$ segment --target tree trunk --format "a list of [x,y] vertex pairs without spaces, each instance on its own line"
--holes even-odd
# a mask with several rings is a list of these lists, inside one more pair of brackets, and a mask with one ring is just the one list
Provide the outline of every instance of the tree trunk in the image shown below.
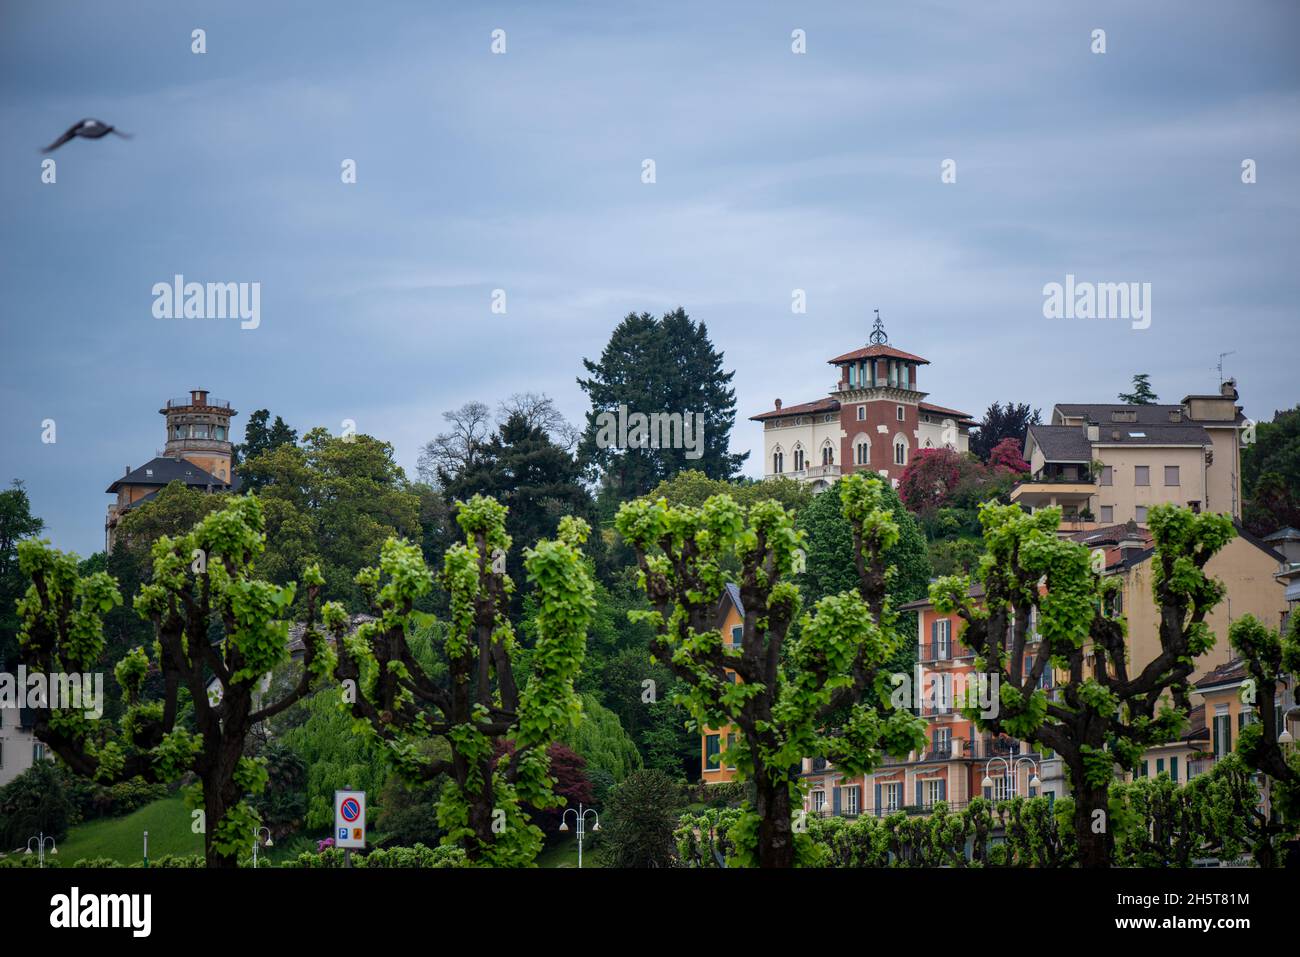
[[[1076,787],[1074,818],[1074,827],[1078,849],[1080,866],[1086,868],[1103,868],[1111,866],[1113,853],[1113,840],[1108,803],[1109,787],[1105,785],[1098,787]],[[1082,773],[1073,776],[1077,779],[1082,779]],[[1096,816],[1098,810],[1103,813]]]
[[787,781],[782,778],[774,782],[761,772],[756,777],[756,811],[759,818],[757,854],[760,868],[793,868],[795,863],[790,793]]
[[[226,793],[233,786],[233,782],[225,785],[214,777],[203,779],[204,808],[205,818],[204,822],[205,866],[209,868],[234,868],[238,866],[237,853],[222,853],[215,847],[215,834],[218,826],[232,802],[227,802]],[[253,839],[250,834],[250,848]]]

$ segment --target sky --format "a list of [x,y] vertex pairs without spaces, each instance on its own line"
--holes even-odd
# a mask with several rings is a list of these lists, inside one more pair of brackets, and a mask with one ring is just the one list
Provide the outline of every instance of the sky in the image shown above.
[[[200,387],[234,404],[236,435],[251,411],[266,407],[298,429],[355,427],[391,442],[409,475],[446,409],[526,391],[548,393],[575,423],[588,409],[576,380],[626,313],[685,308],[724,353],[738,398],[732,450],[753,449],[746,471],[761,475],[762,432],[748,415],[827,395],[835,376],[826,359],[865,345],[877,308],[894,346],[929,358],[920,382],[932,402],[980,415],[992,401],[1109,402],[1143,371],[1164,402],[1217,389],[1219,353],[1253,419],[1299,403],[1300,289],[1300,6],[1289,0],[1101,2],[608,3],[68,2],[0,2],[0,480],[22,479],[54,545],[86,554],[102,548],[107,485],[163,447],[162,402]],[[155,319],[153,284],[186,281],[261,283],[260,321]],[[1076,281],[1150,283],[1151,321],[1044,317],[1044,285]],[[132,139],[75,140],[55,151],[55,183],[42,182],[42,148],[84,116],[117,126]],[[343,161],[356,162],[356,183],[342,183]],[[206,53],[193,53],[193,30],[205,30]],[[492,312],[495,289],[505,290],[506,313]],[[807,312],[792,312],[794,290],[804,290]],[[1249,158],[1257,181],[1241,182]]]

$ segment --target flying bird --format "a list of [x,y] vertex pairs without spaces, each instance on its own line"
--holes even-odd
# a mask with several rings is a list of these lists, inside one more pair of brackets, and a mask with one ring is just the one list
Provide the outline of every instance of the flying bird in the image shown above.
[[44,149],[42,152],[49,153],[76,137],[92,139],[99,139],[111,133],[120,137],[129,139],[130,135],[117,130],[113,127],[95,119],[84,119],[71,127],[54,142]]

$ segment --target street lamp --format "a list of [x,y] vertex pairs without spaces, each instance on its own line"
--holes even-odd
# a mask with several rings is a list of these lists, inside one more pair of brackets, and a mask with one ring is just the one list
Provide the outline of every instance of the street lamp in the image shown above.
[[592,831],[600,831],[599,814],[593,809],[584,809],[580,802],[577,809],[569,808],[562,814],[561,824],[559,828],[560,832],[567,832],[569,828],[567,821],[567,813],[575,813],[576,834],[579,852],[578,865],[580,870],[582,866],[582,847],[585,834],[585,815],[589,813],[595,817],[595,823]]
[[32,847],[33,842],[36,842],[38,846],[38,866],[43,869],[44,865],[45,855],[47,841],[52,855],[57,855],[58,851],[56,846],[54,836],[45,836],[42,832],[36,836],[29,838],[25,854],[30,856],[33,852]]
[[1279,744],[1291,744],[1294,740],[1289,730],[1288,724],[1291,714],[1297,709],[1288,709],[1282,708],[1280,721],[1282,730],[1277,739]]
[[1035,771],[1028,783],[1029,787],[1036,790],[1041,788],[1041,781],[1039,775],[1040,768],[1038,762],[1027,756],[1021,756],[1012,761],[996,755],[986,763],[986,773],[981,783],[981,787],[991,789],[994,783],[989,773],[992,763],[996,761],[1001,763],[1006,770],[1005,777],[1011,778],[1011,792],[1013,797],[1018,795],[1018,767],[1023,762],[1028,763]]
[[261,834],[265,831],[265,836],[264,846],[269,848],[274,846],[269,828],[263,826],[255,829],[252,857],[253,855],[253,868],[256,869],[258,865],[258,854],[259,846],[263,844],[261,838]]

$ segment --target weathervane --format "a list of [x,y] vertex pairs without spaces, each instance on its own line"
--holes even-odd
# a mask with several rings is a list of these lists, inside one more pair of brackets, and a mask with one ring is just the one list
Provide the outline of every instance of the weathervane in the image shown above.
[[873,344],[885,344],[889,341],[883,326],[879,313],[879,309],[875,309],[875,320],[872,332],[869,337],[869,341]]

